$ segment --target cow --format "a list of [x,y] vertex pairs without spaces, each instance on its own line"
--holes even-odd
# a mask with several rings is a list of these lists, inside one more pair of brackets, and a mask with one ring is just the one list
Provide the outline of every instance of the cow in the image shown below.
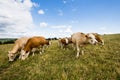
[[61,49],[66,48],[67,45],[72,43],[71,37],[66,37],[64,38],[60,38],[58,41],[58,46],[62,47],[61,48]]
[[[96,44],[97,43],[97,39],[96,41],[95,36],[89,36],[81,32],[78,32],[74,33],[71,35],[72,41],[75,46],[77,50],[77,55],[76,56],[78,59],[80,51],[80,46],[82,50],[82,47],[87,44]],[[81,54],[83,54],[83,51],[81,50]]]
[[88,35],[94,35],[96,40],[98,41],[98,44],[104,45],[104,41],[102,37],[97,33],[89,33],[86,35],[90,36]]
[[[21,60],[25,60],[28,56],[30,52],[31,52],[33,48],[43,47],[45,44],[49,45],[49,41],[48,41],[42,36],[33,36],[35,37],[31,37],[27,42],[23,49],[22,51],[21,49]],[[34,56],[34,51],[33,54]]]
[[30,37],[22,37],[18,39],[17,39],[14,44],[13,48],[9,51],[8,50],[8,55],[9,61],[14,61],[14,60],[17,55],[17,53],[21,51],[21,49],[23,49],[25,44],[26,44],[29,38]]

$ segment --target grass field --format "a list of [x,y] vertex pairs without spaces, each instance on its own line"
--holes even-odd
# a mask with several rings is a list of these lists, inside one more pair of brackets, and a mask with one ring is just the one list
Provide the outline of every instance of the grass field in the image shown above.
[[85,54],[80,56],[77,60],[76,55],[76,50],[75,52],[69,44],[68,48],[69,46],[69,49],[65,50],[59,48],[57,44],[57,41],[52,41],[52,45],[48,48],[46,49],[45,53],[44,53],[41,55],[36,52],[35,56],[30,56],[24,61],[22,61],[18,59],[15,61],[11,63],[8,62],[7,51],[8,51],[12,48],[13,44],[10,44],[0,45],[0,80],[120,80],[120,34],[115,34],[111,35],[104,35],[103,37],[105,41],[105,45],[103,47],[99,45],[93,46],[94,45],[89,45],[85,47]]

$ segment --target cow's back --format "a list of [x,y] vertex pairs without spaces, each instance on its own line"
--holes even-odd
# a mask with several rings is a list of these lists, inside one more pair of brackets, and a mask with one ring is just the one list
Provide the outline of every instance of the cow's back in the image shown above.
[[25,48],[30,47],[31,48],[38,47],[40,45],[44,45],[45,41],[45,38],[41,36],[36,36],[31,38],[30,38],[27,43],[25,47]]
[[76,33],[75,33],[71,36],[73,44],[74,43],[82,43],[87,40],[86,39],[86,38],[84,33],[78,32]]
[[23,47],[27,42],[29,38],[30,37],[21,37],[23,38],[19,38],[16,42],[15,40],[15,44],[17,44],[21,47]]
[[22,37],[20,38],[15,41],[13,49],[20,49],[24,47],[24,46],[27,42],[29,38],[27,37]]

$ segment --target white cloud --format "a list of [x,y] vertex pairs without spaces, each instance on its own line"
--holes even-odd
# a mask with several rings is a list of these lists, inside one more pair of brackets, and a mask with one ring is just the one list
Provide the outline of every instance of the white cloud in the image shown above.
[[40,14],[45,14],[45,13],[42,9],[37,12]]
[[0,15],[0,29],[1,33],[3,36],[4,37],[8,37],[6,36],[13,37],[12,35],[16,36],[17,37],[24,35],[26,33],[31,32],[32,29],[33,31],[34,26],[32,16],[30,11],[33,6],[33,2],[32,4],[31,0],[20,0],[22,1],[16,0],[0,0],[0,9],[1,7],[0,12],[1,12]]
[[41,22],[40,25],[40,27],[47,27],[49,25],[45,22]]
[[29,8],[30,8],[34,5],[33,4],[30,0],[24,0],[23,5],[24,5]]

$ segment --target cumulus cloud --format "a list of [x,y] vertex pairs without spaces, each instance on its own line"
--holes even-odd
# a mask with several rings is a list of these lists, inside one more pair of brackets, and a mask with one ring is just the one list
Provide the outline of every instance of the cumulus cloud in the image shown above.
[[19,34],[20,35],[25,35],[22,33],[26,33],[31,31],[32,29],[33,31],[34,26],[32,16],[30,12],[31,8],[34,6],[32,2],[30,1],[32,0],[0,0],[0,9],[1,7],[0,12],[0,31],[3,31],[0,33],[4,36],[3,37],[9,36],[7,37],[12,37],[13,34],[14,36],[18,37],[18,32]]
[[40,27],[47,27],[49,25],[45,22],[41,22],[40,25]]
[[42,9],[37,12],[40,14],[45,14],[44,9],[43,11]]

